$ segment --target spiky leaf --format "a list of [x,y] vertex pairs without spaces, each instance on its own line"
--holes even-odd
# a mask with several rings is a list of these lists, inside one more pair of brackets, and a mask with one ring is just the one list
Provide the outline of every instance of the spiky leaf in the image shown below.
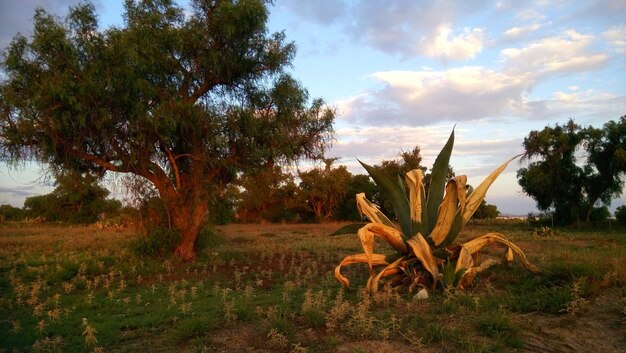
[[447,142],[436,159],[432,169],[431,177],[428,194],[427,209],[428,218],[430,223],[427,235],[430,234],[435,226],[435,221],[438,217],[439,207],[443,199],[446,182],[446,178],[448,173],[449,162],[454,142],[454,128]]
[[389,198],[403,233],[408,235],[413,234],[412,230],[410,212],[409,201],[403,189],[396,181],[375,168],[359,161],[376,183],[386,194]]

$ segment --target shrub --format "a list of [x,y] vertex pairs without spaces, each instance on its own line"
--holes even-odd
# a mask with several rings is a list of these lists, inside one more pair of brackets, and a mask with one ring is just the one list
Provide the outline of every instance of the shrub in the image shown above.
[[143,235],[136,238],[131,244],[131,248],[134,253],[139,256],[158,256],[173,253],[181,237],[178,231],[169,229],[165,227],[156,227],[149,230]]

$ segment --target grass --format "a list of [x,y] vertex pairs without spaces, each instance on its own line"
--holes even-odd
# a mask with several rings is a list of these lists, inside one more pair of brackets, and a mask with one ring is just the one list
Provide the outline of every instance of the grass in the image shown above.
[[[428,351],[504,352],[520,350],[545,326],[581,337],[614,350],[624,349],[626,286],[626,231],[615,227],[606,231],[558,229],[543,236],[525,223],[482,223],[468,225],[465,237],[469,238],[492,230],[509,235],[545,273],[536,277],[517,266],[511,268],[495,267],[476,277],[474,286],[465,291],[431,291],[428,300],[413,300],[413,293],[387,289],[372,297],[359,290],[367,280],[367,266],[347,268],[345,274],[352,280],[352,289],[343,290],[333,277],[333,269],[345,255],[359,250],[358,240],[352,236],[327,237],[339,225],[232,225],[215,228],[195,263],[184,263],[156,252],[150,257],[138,257],[136,247],[141,240],[130,230],[111,230],[83,227],[9,224],[0,227],[0,332],[10,333],[0,335],[0,352],[136,352],[148,347],[155,352],[278,351],[334,352],[343,346],[345,351],[374,351],[385,345],[401,350],[422,349]],[[600,339],[594,333],[600,324],[604,334]],[[546,346],[545,351],[559,351]]]

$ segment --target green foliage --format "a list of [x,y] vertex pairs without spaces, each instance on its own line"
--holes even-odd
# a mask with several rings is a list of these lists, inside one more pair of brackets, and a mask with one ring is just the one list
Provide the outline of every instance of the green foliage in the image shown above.
[[98,179],[94,176],[89,174],[83,175],[70,172],[57,174],[56,187],[51,194],[28,197],[24,203],[24,211],[29,218],[42,218],[48,221],[59,221],[71,223],[93,223],[98,220],[101,215],[110,216],[116,215],[121,207],[121,201],[107,198],[109,191],[98,185]]
[[611,215],[609,210],[607,206],[603,205],[605,206],[598,207],[594,207],[592,210],[590,217],[590,221],[593,222],[605,222],[610,216]]
[[2,205],[0,205],[0,219],[2,219],[8,221],[18,221],[24,219],[26,215],[23,209],[22,209],[6,204]]
[[292,175],[283,171],[282,167],[274,165],[261,168],[255,172],[246,174],[241,177],[239,184],[243,189],[242,190],[236,207],[238,220],[244,222],[252,222],[264,220],[273,222],[290,221],[297,219],[298,215],[295,209],[297,206],[297,187]]
[[136,237],[131,244],[131,249],[137,256],[149,256],[154,257],[172,254],[180,240],[180,232],[163,227],[149,229],[147,233]]
[[626,205],[622,205],[622,206],[617,207],[614,214],[617,220],[620,224],[626,225]]
[[327,159],[325,168],[315,168],[309,171],[297,173],[300,179],[299,190],[299,197],[309,212],[313,213],[316,221],[320,222],[333,220],[338,215],[338,208],[344,199],[355,195],[347,195],[348,186],[351,180],[352,176],[345,166],[333,167],[334,159]]
[[[583,220],[587,222],[591,221],[593,210],[597,202],[608,206],[612,199],[621,195],[624,184],[623,175],[626,170],[626,116],[622,116],[619,121],[608,121],[601,130],[591,127],[583,128],[571,120],[564,126],[545,127],[542,131],[531,131],[524,141],[525,157],[529,159],[536,158],[540,159],[520,169],[517,174],[519,183],[526,194],[534,198],[539,209],[544,210],[554,209],[554,216],[556,224],[568,224]],[[576,152],[582,149],[585,151],[586,159],[582,165],[576,158]]]
[[474,214],[472,218],[475,219],[494,219],[498,217],[500,213],[498,210],[496,205],[492,205],[487,203],[483,200],[480,205],[479,207]]

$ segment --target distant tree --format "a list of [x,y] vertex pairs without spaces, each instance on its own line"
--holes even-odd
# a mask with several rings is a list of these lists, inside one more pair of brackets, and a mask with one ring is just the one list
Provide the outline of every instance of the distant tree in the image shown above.
[[355,175],[351,175],[347,185],[345,194],[338,207],[337,219],[340,220],[360,221],[360,215],[357,208],[355,195],[359,193],[365,193],[369,200],[378,200],[380,197],[378,188],[368,175],[359,174]]
[[98,220],[100,214],[116,214],[121,207],[121,201],[107,198],[109,194],[108,190],[98,185],[98,178],[91,175],[83,175],[73,172],[65,172],[58,175],[55,183],[56,187],[51,194],[29,197],[25,200],[24,207],[26,214],[30,217],[42,217],[49,221],[60,221],[72,223],[92,223]]
[[617,221],[621,224],[626,225],[626,205],[622,205],[622,206],[617,207],[614,214],[616,218]]
[[[623,175],[626,170],[626,115],[617,122],[609,121],[601,130],[592,127],[582,128],[571,120],[565,126],[546,127],[540,131],[533,131],[524,139],[525,159],[539,159],[518,171],[518,181],[525,193],[534,198],[540,210],[554,209],[555,221],[564,225],[582,220],[589,223],[594,208],[598,204],[609,205],[612,199],[620,195],[624,186]],[[576,159],[577,151],[584,151],[587,159],[582,162]]]
[[18,221],[24,219],[26,213],[22,210],[24,209],[19,208],[6,204],[2,205],[0,205],[0,220],[11,221]]
[[493,205],[489,204],[484,200],[483,200],[480,205],[479,207],[474,214],[472,218],[475,219],[493,219],[497,218],[500,214],[498,210],[496,205]]
[[592,222],[603,222],[607,221],[611,214],[607,206],[604,205],[600,207],[594,207],[591,213],[590,220]]
[[237,205],[237,216],[240,221],[249,222],[262,220],[275,222],[292,220],[298,215],[294,210],[296,201],[297,189],[293,175],[284,172],[280,166],[275,165],[260,169],[255,173],[243,176],[239,184],[243,190],[241,191],[240,200]]
[[337,217],[338,208],[342,201],[346,196],[348,184],[352,176],[345,166],[333,167],[334,159],[325,159],[325,168],[315,168],[309,171],[299,173],[300,182],[299,186],[300,198],[306,205],[308,209],[314,213],[316,221],[321,222],[329,221]]
[[320,158],[332,131],[335,113],[320,100],[309,101],[308,92],[285,71],[294,57],[295,44],[285,42],[284,33],[269,34],[266,26],[268,15],[267,0],[228,1],[192,0],[188,13],[170,0],[126,0],[125,4],[124,25],[100,32],[93,4],[84,3],[71,8],[65,24],[41,9],[35,10],[33,38],[18,35],[14,38],[1,63],[5,79],[0,84],[0,154],[6,162],[32,159],[65,169],[102,175],[107,171],[121,173],[150,181],[167,211],[172,227],[182,235],[175,253],[183,259],[194,260],[197,235],[207,220],[213,200],[241,174],[270,163],[287,163],[303,158]]

